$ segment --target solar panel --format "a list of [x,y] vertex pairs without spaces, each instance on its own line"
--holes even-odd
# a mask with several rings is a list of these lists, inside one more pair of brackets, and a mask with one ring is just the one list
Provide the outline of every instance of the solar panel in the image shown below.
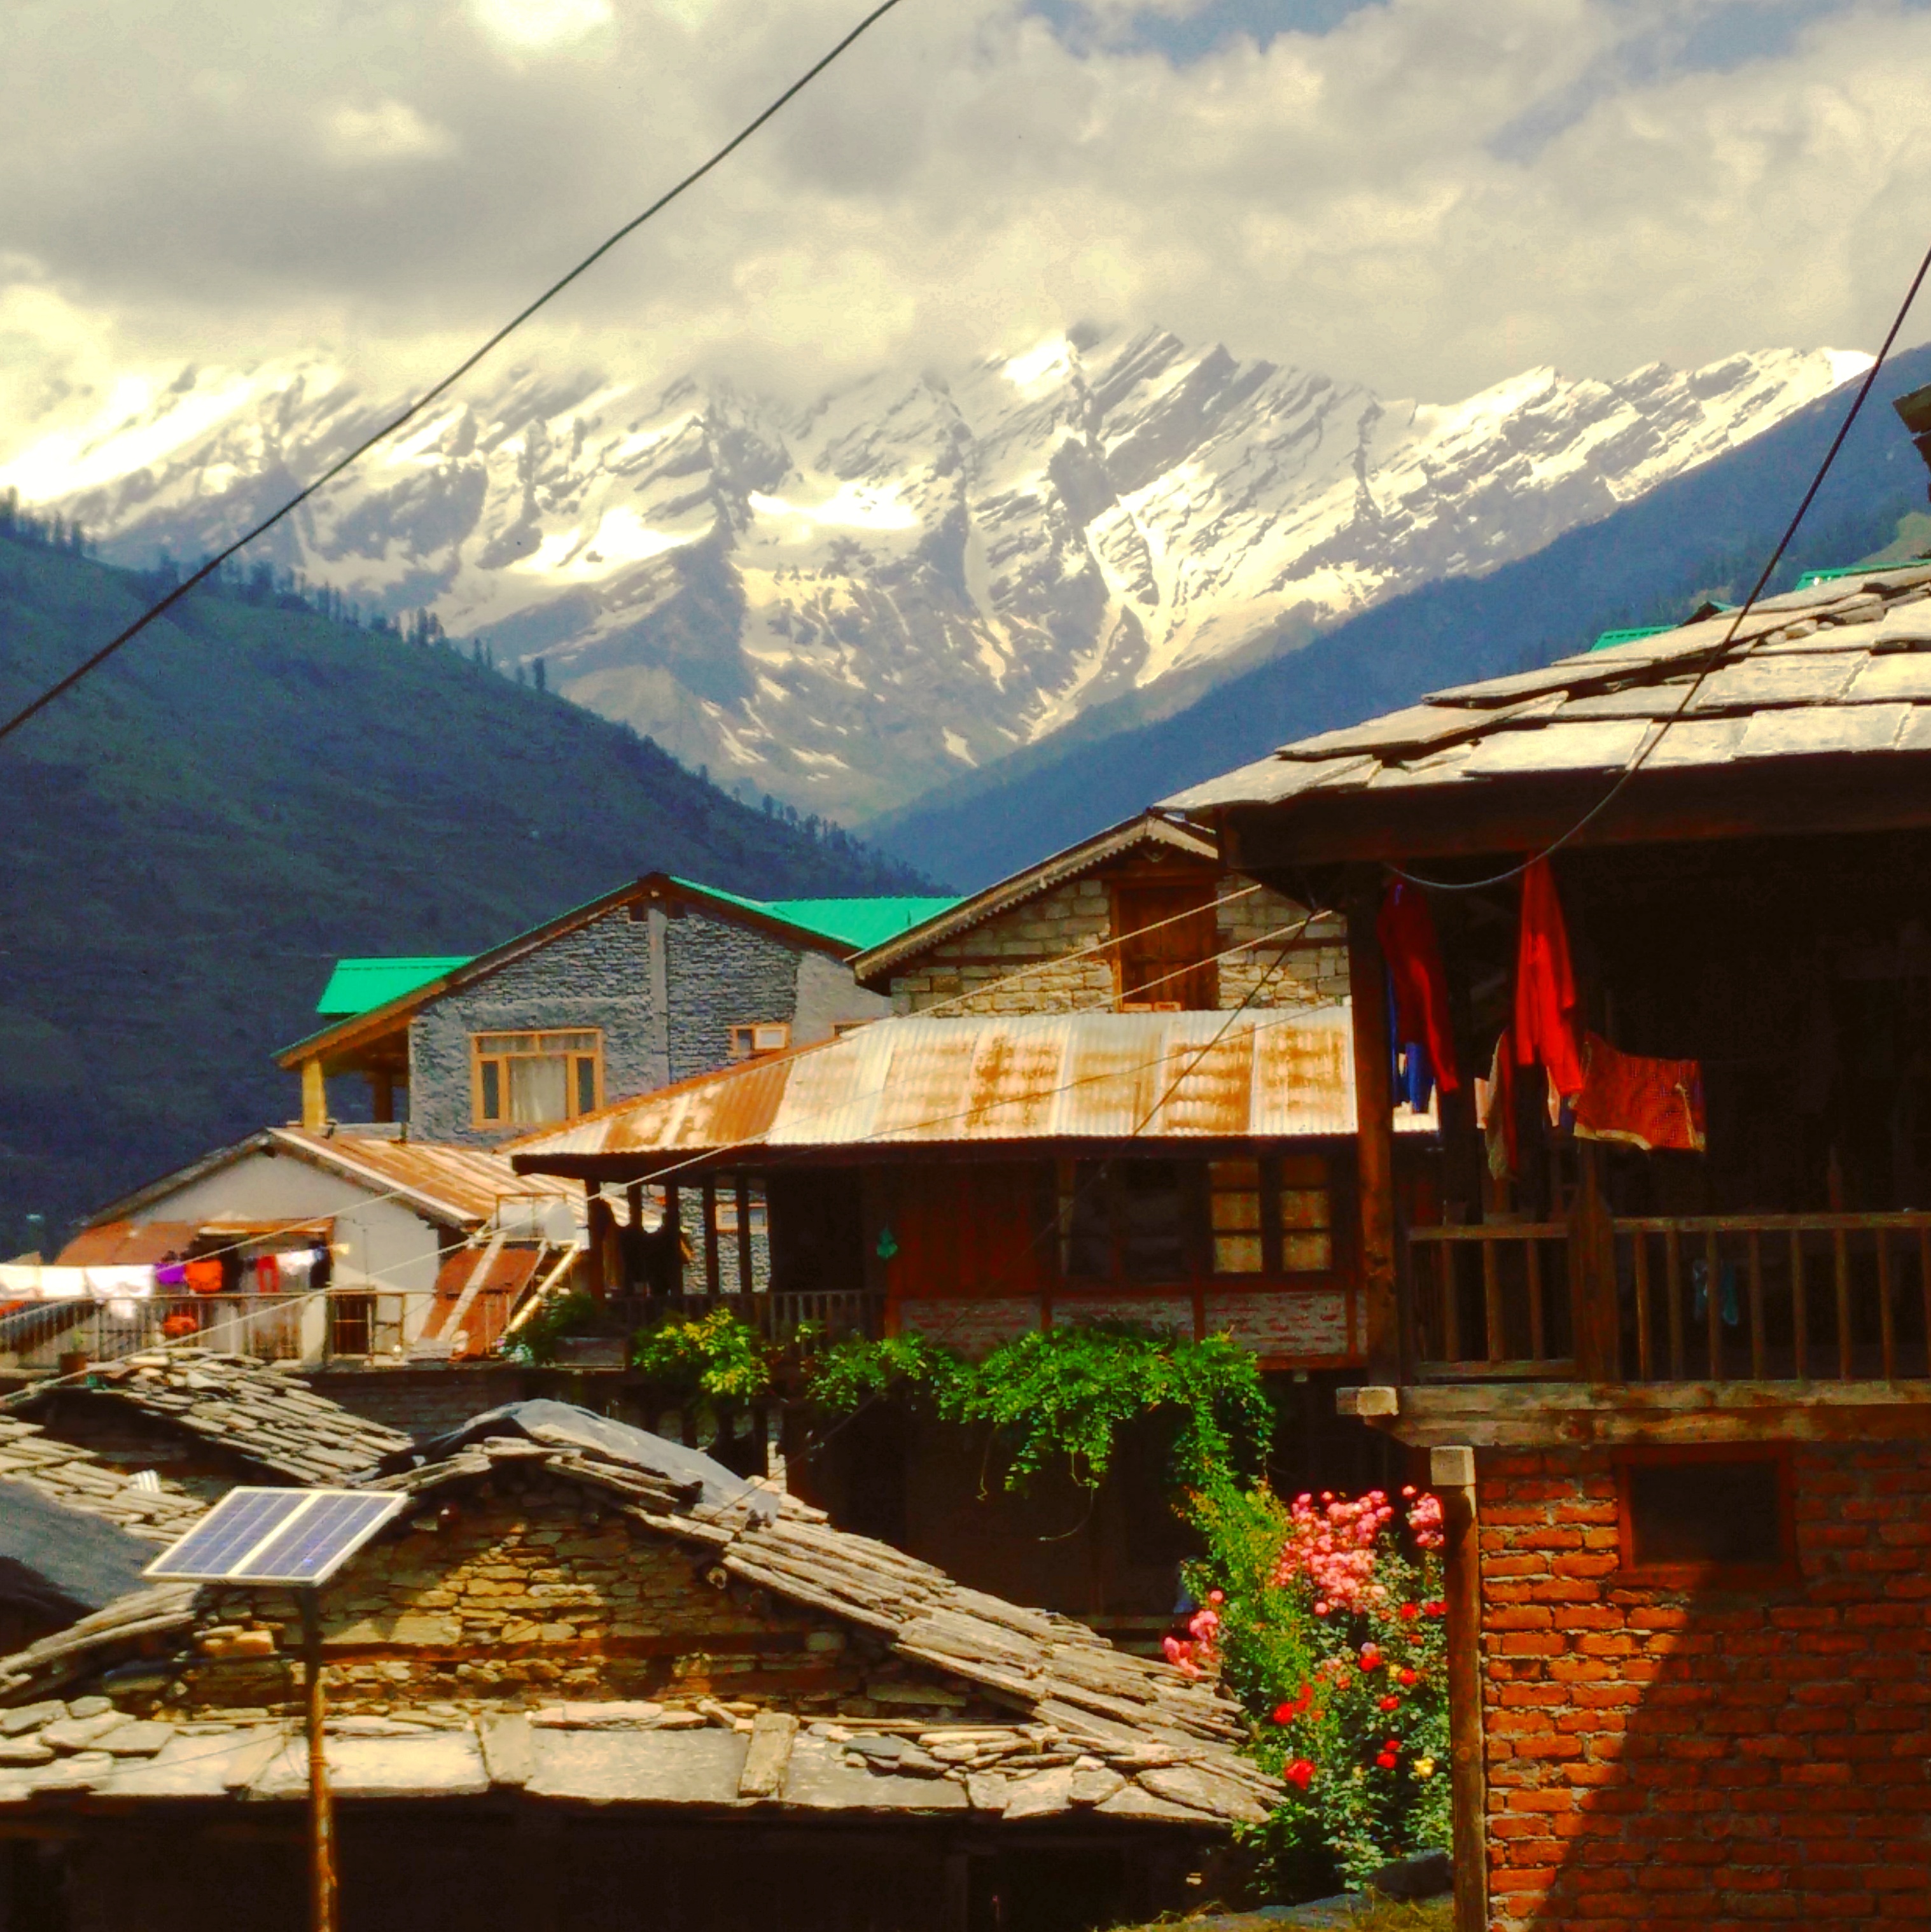
[[309,1586],[323,1582],[406,1504],[405,1496],[368,1491],[299,1490],[238,1488],[221,1498],[204,1518],[148,1567],[143,1574],[153,1580]]

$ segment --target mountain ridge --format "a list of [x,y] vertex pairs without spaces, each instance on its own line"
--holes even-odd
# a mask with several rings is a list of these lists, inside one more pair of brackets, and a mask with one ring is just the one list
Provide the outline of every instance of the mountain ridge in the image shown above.
[[[646,382],[607,371],[511,370],[441,403],[263,541],[271,560],[392,617],[421,606],[516,661],[544,659],[553,688],[627,722],[725,782],[849,820],[900,808],[940,782],[1039,742],[1102,706],[1168,712],[1239,670],[1422,582],[1488,572],[1746,440],[1832,386],[1860,358],[1831,350],[1768,350],[1680,373],[1652,363],[1614,382],[1531,370],[1452,404],[1387,398],[1318,371],[1197,346],[1156,329],[1075,332],[939,370],[885,369],[797,408],[719,380]],[[0,474],[80,520],[122,561],[207,553],[364,434],[386,407],[326,359],[309,356],[241,370],[193,368],[132,385],[70,434],[43,436]]]
[[[1542,550],[1483,576],[1429,584],[1325,632],[1303,648],[1232,678],[1168,717],[1096,739],[1065,736],[950,783],[902,811],[866,823],[865,836],[969,891],[1192,784],[1261,757],[1284,742],[1410,704],[1428,689],[1528,669],[1587,647],[1606,628],[1679,621],[1705,596],[1741,599],[1769,557],[1848,405],[1842,397],[1824,397],[1741,447],[1666,483],[1608,518],[1564,533]],[[1889,406],[1891,399],[1931,382],[1931,344],[1891,358],[1770,588],[1786,588],[1803,570],[1912,553],[1931,542],[1925,469]]]

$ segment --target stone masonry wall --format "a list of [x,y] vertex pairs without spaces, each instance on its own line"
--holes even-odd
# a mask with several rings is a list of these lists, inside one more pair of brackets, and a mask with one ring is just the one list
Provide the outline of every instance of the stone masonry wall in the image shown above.
[[[708,1549],[658,1533],[619,1514],[608,1496],[537,1472],[526,1478],[494,1478],[439,1490],[355,1558],[323,1593],[321,1608],[331,1710],[367,1713],[446,1699],[523,1700],[649,1697],[673,1702],[709,1696],[807,1712],[836,1708],[852,1716],[978,1711],[977,1697],[886,1654],[863,1632],[725,1579]],[[299,1607],[286,1593],[265,1589],[225,1592],[200,1642],[205,1656],[169,1700],[184,1708],[292,1708],[301,1696]]]
[[660,1033],[651,998],[648,922],[620,908],[468,987],[427,1004],[410,1024],[409,1126],[415,1138],[447,1143],[488,1144],[520,1130],[478,1127],[474,1124],[470,1038],[474,1033],[596,1028],[603,1034],[604,1097],[648,1091],[658,1084],[657,1046]]
[[[1117,988],[1113,954],[1085,950],[1113,936],[1111,895],[1105,876],[1089,876],[1066,883],[933,947],[892,980],[892,1007],[898,1012],[919,1012],[943,1003],[949,1012],[1020,1013],[1103,1010]],[[1346,997],[1347,970],[1345,932],[1339,920],[1327,920],[1299,936],[1284,964],[1270,975],[1278,952],[1267,944],[1220,960],[1218,977],[1221,1009],[1237,1008],[1264,978],[1267,985],[1249,1004],[1257,1007],[1297,1006]],[[1264,887],[1222,907],[1217,915],[1217,950],[1223,953],[1244,942],[1273,939],[1306,916],[1306,909]],[[993,986],[1033,961],[1056,962],[997,990]],[[1229,874],[1218,888],[1224,896],[1251,882]]]
[[1606,1451],[1480,1455],[1479,1474],[1492,1927],[1622,1932],[1681,1924],[1713,1932],[1780,1922],[1813,1931],[1925,1924],[1931,1874],[1931,1445],[1888,1443],[1797,1446],[1792,1452],[1801,1582],[1752,1592],[1671,1589],[1620,1585],[1615,1468]]

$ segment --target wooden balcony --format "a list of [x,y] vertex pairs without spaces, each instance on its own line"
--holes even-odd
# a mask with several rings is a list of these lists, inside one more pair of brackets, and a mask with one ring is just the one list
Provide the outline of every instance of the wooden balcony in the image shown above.
[[1913,1212],[1602,1218],[1592,1236],[1585,1223],[1558,1222],[1417,1227],[1408,1230],[1405,1293],[1408,1348],[1418,1381],[1573,1379],[1636,1384],[1784,1381],[1886,1382],[1931,1378],[1931,1213]]

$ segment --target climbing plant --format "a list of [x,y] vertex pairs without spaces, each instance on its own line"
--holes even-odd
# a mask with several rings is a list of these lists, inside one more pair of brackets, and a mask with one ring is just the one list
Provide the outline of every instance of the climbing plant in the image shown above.
[[1175,1418],[1174,1477],[1189,1487],[1257,1464],[1271,1432],[1272,1415],[1254,1356],[1222,1336],[1198,1342],[1126,1324],[1096,1324],[1026,1333],[1003,1342],[977,1363],[919,1336],[841,1341],[818,1355],[806,1380],[814,1403],[832,1414],[850,1414],[866,1402],[886,1397],[922,1402],[947,1422],[988,1426],[1006,1455],[1005,1486],[1018,1492],[1048,1466],[1062,1466],[1079,1485],[1096,1489],[1105,1478],[1123,1430],[1142,1416],[1162,1412]]
[[751,1402],[765,1393],[771,1382],[771,1350],[762,1337],[729,1309],[718,1308],[697,1318],[670,1321],[640,1332],[632,1339],[631,1363],[669,1401]]

